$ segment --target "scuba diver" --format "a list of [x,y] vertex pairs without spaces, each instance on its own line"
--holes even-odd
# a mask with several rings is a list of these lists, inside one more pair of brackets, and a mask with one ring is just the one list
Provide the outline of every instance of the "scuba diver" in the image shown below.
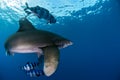
[[25,3],[26,7],[24,10],[26,14],[27,12],[27,16],[32,13],[34,13],[38,18],[42,18],[48,21],[46,22],[52,24],[52,23],[56,23],[56,21],[55,17],[51,14],[50,14],[48,10],[39,6],[31,7],[28,6],[28,3]]

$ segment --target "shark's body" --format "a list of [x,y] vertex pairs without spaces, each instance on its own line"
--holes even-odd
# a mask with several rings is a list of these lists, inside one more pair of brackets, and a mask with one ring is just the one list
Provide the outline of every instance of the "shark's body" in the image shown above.
[[5,44],[5,47],[8,55],[13,55],[15,53],[37,53],[39,58],[40,58],[40,55],[44,55],[44,72],[46,76],[48,76],[52,75],[55,71],[57,67],[59,60],[59,48],[61,48],[65,47],[69,45],[71,45],[71,41],[68,40],[58,35],[47,31],[39,30],[35,29],[33,25],[25,18],[21,18],[19,21],[20,28],[19,29],[16,33],[9,37]]

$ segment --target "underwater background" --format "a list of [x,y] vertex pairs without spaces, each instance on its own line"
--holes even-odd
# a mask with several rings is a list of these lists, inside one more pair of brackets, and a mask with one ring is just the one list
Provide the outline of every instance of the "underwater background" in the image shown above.
[[[118,0],[0,0],[0,80],[120,80],[120,1]],[[65,37],[73,42],[73,45],[66,48],[60,50],[60,61],[59,66],[57,70],[53,75],[49,77],[43,76],[38,77],[38,78],[27,76],[25,72],[20,69],[22,68],[19,68],[27,63],[25,62],[31,61],[33,62],[37,60],[37,58],[36,60],[37,55],[31,54],[16,54],[13,56],[6,56],[6,52],[4,48],[4,43],[7,38],[11,35],[13,34],[19,29],[18,20],[26,15],[24,11],[23,10],[25,6],[25,2],[29,2],[28,3],[31,7],[34,6],[38,5],[47,9],[55,16],[57,20],[57,24],[46,24],[44,20],[41,20],[31,14],[28,18],[34,25],[37,29],[41,29],[50,31]]]

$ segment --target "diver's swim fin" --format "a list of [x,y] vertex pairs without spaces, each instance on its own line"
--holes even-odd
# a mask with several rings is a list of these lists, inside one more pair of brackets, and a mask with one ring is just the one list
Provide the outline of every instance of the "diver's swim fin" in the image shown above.
[[46,46],[43,50],[44,56],[44,72],[46,76],[50,76],[51,75],[55,72],[59,62],[59,49],[55,46],[48,46],[47,48]]

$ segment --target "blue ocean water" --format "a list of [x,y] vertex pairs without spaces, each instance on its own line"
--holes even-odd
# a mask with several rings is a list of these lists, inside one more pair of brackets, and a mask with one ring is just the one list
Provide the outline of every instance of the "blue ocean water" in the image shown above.
[[[63,36],[69,39],[73,42],[73,45],[66,48],[60,50],[60,61],[59,66],[57,70],[53,75],[49,77],[41,76],[37,78],[32,78],[26,75],[26,73],[19,68],[24,65],[28,61],[36,61],[36,55],[32,54],[16,54],[13,56],[6,56],[4,47],[4,43],[7,38],[12,34],[13,34],[17,31],[19,27],[18,25],[18,21],[20,17],[24,16],[22,12],[20,13],[21,8],[19,8],[15,7],[20,5],[12,5],[16,3],[7,4],[11,0],[1,0],[0,3],[0,80],[53,80],[120,80],[120,19],[120,1],[118,0],[99,0],[99,2],[93,5],[94,4],[91,2],[95,2],[95,0],[76,0],[76,3],[75,1],[76,6],[74,6],[74,1],[72,0],[69,2],[62,0],[56,0],[60,2],[61,6],[62,7],[56,8],[50,6],[46,6],[42,5],[44,7],[50,7],[49,10],[51,10],[56,17],[57,19],[57,24],[47,25],[43,23],[45,22],[41,23],[38,19],[32,18],[30,16],[30,19],[35,26],[36,28],[41,29],[47,30]],[[37,0],[34,0],[33,4],[31,3],[33,0],[29,0],[30,5],[33,6],[36,4],[39,4]],[[52,0],[51,1],[51,5],[57,3],[53,0]],[[18,2],[22,4],[25,0],[21,2],[18,0],[12,0]],[[43,4],[50,4],[50,3],[45,0]],[[79,5],[83,4],[82,9]],[[77,4],[77,1],[81,2]],[[65,10],[69,11],[67,12],[63,11]],[[59,8],[60,10],[62,13],[59,12]],[[70,5],[67,4],[69,3]]]

